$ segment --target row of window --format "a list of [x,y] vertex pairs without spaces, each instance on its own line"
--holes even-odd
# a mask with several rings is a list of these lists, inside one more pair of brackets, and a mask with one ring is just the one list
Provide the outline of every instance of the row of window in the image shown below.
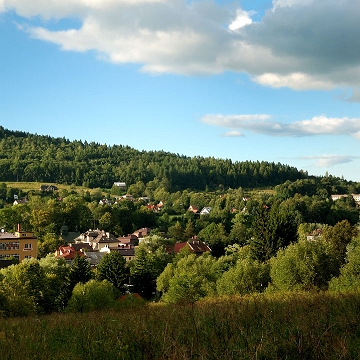
[[0,260],[8,259],[11,258],[15,258],[13,259],[19,260],[20,257],[19,254],[0,254]]
[[[0,251],[3,250],[19,250],[20,248],[20,242],[1,242],[0,245]],[[31,250],[33,249],[32,244],[25,244],[24,246],[24,250]]]
[[[4,260],[5,258],[5,260],[11,258],[15,258],[13,259],[19,260],[20,256],[19,254],[0,254],[0,260]],[[23,258],[28,259],[32,258],[32,256],[31,255],[27,255]]]
[[19,250],[20,248],[20,243],[18,242],[3,242],[5,243],[0,243],[0,250]]

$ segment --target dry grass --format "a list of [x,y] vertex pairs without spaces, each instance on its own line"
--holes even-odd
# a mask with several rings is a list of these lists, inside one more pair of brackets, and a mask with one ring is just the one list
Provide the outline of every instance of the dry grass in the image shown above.
[[123,307],[118,310],[76,314],[56,314],[37,318],[5,319],[0,323],[0,340],[1,358],[6,359],[148,359],[170,360],[191,359],[351,359],[358,358],[358,350],[360,346],[360,325],[358,318],[360,307],[360,294],[337,295],[325,293],[295,293],[207,299],[194,304],[163,305],[154,303],[129,307]]

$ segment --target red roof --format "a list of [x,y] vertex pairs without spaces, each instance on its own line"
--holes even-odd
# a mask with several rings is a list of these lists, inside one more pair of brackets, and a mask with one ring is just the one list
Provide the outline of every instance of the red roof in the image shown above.
[[188,246],[193,253],[200,254],[211,251],[211,249],[204,243],[200,241],[195,239],[192,239],[187,242],[177,243],[171,248],[169,249],[170,251],[169,252],[179,253],[185,246]]
[[66,260],[71,260],[75,258],[76,254],[77,254],[80,256],[86,256],[80,251],[78,251],[73,248],[74,247],[68,246],[60,246],[56,252],[56,257],[61,257],[65,259]]

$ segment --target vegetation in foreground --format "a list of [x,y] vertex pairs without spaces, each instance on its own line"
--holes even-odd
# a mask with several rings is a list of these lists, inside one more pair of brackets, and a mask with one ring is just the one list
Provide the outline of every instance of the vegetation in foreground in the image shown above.
[[360,342],[360,325],[358,318],[360,307],[360,293],[333,294],[321,293],[284,293],[212,298],[195,303],[161,304],[151,303],[119,302],[117,310],[80,313],[57,314],[35,317],[3,319],[0,325],[0,341],[1,355],[3,359],[109,359],[290,359],[357,359]]

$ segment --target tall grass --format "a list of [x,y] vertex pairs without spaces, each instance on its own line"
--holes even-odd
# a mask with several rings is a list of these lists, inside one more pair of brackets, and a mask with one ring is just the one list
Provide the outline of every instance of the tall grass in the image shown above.
[[88,359],[167,359],[171,360],[188,359],[351,359],[359,357],[360,341],[360,293],[344,294],[316,293],[290,293],[288,294],[266,294],[241,297],[224,297],[204,300],[193,304],[184,304],[168,305],[151,303],[130,306],[124,305],[117,310],[70,314],[55,314],[44,317],[3,319],[0,323],[0,355],[2,359]]

